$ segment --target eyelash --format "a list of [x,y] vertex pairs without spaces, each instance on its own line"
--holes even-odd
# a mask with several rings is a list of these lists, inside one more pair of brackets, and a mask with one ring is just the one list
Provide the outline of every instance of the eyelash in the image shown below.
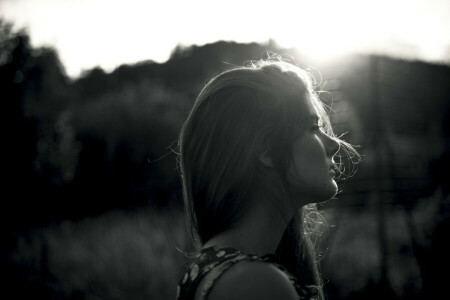
[[322,125],[314,124],[313,128],[314,132],[323,132],[321,129],[325,127]]

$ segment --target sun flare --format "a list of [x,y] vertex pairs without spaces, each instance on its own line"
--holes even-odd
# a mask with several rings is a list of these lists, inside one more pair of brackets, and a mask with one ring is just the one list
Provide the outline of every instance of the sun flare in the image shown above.
[[159,62],[166,61],[177,44],[190,45],[200,45],[221,40],[241,42],[267,42],[270,38],[283,47],[295,47],[299,53],[314,61],[324,62],[350,53],[376,53],[411,58],[449,62],[450,50],[450,1],[442,0],[381,0],[377,1],[345,0],[304,0],[252,1],[230,0],[226,2],[214,2],[203,0],[181,1],[148,1],[130,0],[126,2],[99,0],[82,1],[76,0],[58,1],[54,0],[0,1],[0,17],[13,21],[17,28],[28,27],[33,46],[50,45],[57,49],[69,75],[76,76],[84,69],[100,66],[109,72],[122,63],[131,63],[149,59]]

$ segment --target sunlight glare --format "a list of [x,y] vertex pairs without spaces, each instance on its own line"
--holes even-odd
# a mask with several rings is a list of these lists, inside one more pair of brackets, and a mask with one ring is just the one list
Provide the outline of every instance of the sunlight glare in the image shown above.
[[436,61],[444,59],[445,51],[450,45],[450,40],[446,34],[450,29],[448,18],[448,12],[450,12],[450,1],[434,0],[427,2],[423,0],[397,1],[384,0],[374,1],[345,0],[337,1],[318,0],[320,1],[297,1],[293,3],[288,13],[278,14],[278,19],[275,23],[287,23],[286,19],[291,20],[291,25],[280,28],[273,37],[282,46],[294,47],[309,59],[324,62],[349,54],[358,53],[373,53],[415,58],[427,59]]
[[84,70],[99,66],[109,72],[121,64],[147,60],[165,62],[177,45],[202,45],[222,40],[243,43],[255,42],[264,43],[272,39],[281,47],[294,48],[311,63],[330,61],[349,54],[358,53],[362,54],[373,53],[436,61],[448,60],[450,45],[450,0],[383,0],[373,1],[351,0],[304,0],[252,1],[231,0],[213,3],[207,0],[180,1],[176,0],[154,1],[127,0],[127,2],[108,0],[21,0],[0,2],[0,16],[6,16],[18,27],[27,26],[33,46],[51,46],[56,48],[70,76],[77,76]]

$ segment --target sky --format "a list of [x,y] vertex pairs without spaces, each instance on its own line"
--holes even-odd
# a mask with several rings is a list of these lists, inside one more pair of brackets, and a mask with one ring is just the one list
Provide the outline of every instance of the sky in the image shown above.
[[0,0],[0,17],[14,24],[16,29],[27,28],[33,47],[50,46],[56,49],[68,75],[75,78],[84,71],[100,65],[108,73],[120,65],[146,60],[165,62],[177,45],[201,45],[221,40],[243,42],[266,42],[272,38],[282,47],[295,47],[300,53],[314,61],[326,62],[351,53],[368,53],[385,54],[408,59],[417,59],[450,64],[450,0],[379,0],[375,1],[355,0],[278,0],[266,1],[224,0],[220,1],[208,0],[128,0],[124,1],[106,0]]

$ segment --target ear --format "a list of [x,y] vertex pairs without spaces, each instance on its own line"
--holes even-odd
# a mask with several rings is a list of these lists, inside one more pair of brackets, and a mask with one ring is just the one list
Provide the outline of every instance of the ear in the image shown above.
[[265,166],[271,168],[273,168],[273,161],[271,157],[269,155],[268,147],[264,147],[261,152],[260,152],[258,157],[260,162]]

